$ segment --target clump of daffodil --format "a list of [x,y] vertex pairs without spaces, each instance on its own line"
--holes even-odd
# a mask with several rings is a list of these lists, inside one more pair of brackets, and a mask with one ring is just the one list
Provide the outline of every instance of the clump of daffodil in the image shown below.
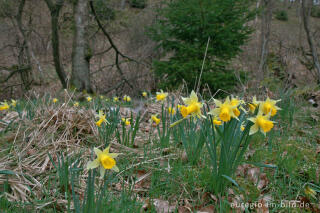
[[168,113],[172,115],[176,114],[175,113],[175,109],[171,107],[168,108]]
[[269,121],[270,115],[270,113],[266,115],[263,115],[263,113],[260,109],[256,117],[247,118],[249,119],[248,120],[254,123],[251,127],[250,130],[249,135],[251,135],[259,131],[260,130],[264,135],[271,130],[274,126],[274,122],[270,120]]
[[126,95],[123,97],[123,101],[128,102],[130,102],[131,101],[131,97],[127,95]]
[[119,98],[117,97],[113,97],[113,101],[116,102],[120,101],[119,100]]
[[100,110],[98,115],[97,116],[99,120],[96,122],[96,125],[99,127],[101,127],[101,124],[104,123],[108,123],[107,119],[106,121],[106,115],[102,112],[104,111]]
[[260,103],[261,102],[256,100],[256,96],[254,96],[252,100],[252,103],[249,103],[248,105],[251,113],[254,113],[256,108],[259,106]]
[[78,107],[79,106],[79,102],[75,102],[73,105],[74,107]]
[[147,92],[143,91],[145,92],[142,92],[142,96],[145,97],[147,97]]
[[153,115],[152,114],[150,121],[150,123],[153,123],[157,125],[160,123],[160,118],[157,117],[157,114]]
[[130,119],[128,118],[122,118],[122,122],[127,126],[131,125],[130,124]]
[[11,100],[11,105],[12,107],[16,107],[17,103],[17,101],[12,99]]
[[1,102],[0,105],[0,111],[4,110],[8,110],[10,107],[6,101],[5,102]]
[[186,106],[184,106],[180,107],[180,111],[182,115],[184,118],[188,116],[189,115],[193,116],[197,116],[198,118],[203,117],[204,117],[201,113],[201,109],[203,105],[202,103],[198,101],[198,98],[195,92],[193,90],[190,95],[190,97],[186,98],[182,98],[183,101]]
[[305,194],[310,196],[316,199],[316,196],[317,192],[311,188],[307,185],[306,185],[304,190]]
[[156,100],[159,101],[164,101],[168,95],[168,93],[164,93],[163,90],[160,90],[160,92],[156,92]]
[[57,98],[53,98],[52,101],[54,103],[58,102],[58,99]]
[[116,172],[119,172],[119,168],[116,166],[116,162],[114,158],[115,158],[120,154],[118,153],[109,153],[110,148],[110,144],[107,148],[102,151],[100,149],[96,148],[94,148],[94,151],[97,157],[95,160],[88,162],[87,167],[88,171],[90,169],[94,169],[98,167],[100,167],[100,173],[101,177],[103,177],[105,173],[105,170],[110,169]]
[[88,102],[91,102],[92,101],[92,97],[89,96],[86,98]]
[[231,118],[235,118],[238,119],[235,113],[234,112],[237,107],[237,105],[232,105],[229,97],[227,97],[224,103],[216,99],[214,99],[214,100],[216,107],[217,108],[212,109],[208,114],[215,116],[218,116],[222,121],[227,122],[231,120]]
[[276,103],[280,101],[281,100],[275,100],[269,99],[269,96],[266,100],[266,101],[260,103],[261,107],[260,110],[265,114],[271,113],[271,117],[272,116],[276,115],[277,111],[277,110],[281,110],[282,109],[278,107],[277,108]]

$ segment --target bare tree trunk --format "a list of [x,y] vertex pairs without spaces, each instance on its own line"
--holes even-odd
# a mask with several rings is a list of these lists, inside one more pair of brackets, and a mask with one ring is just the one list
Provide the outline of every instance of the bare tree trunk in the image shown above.
[[[307,40],[309,45],[309,47],[311,50],[313,61],[315,68],[317,72],[318,80],[319,85],[320,83],[320,64],[317,52],[316,47],[314,42],[312,33],[310,32],[309,19],[310,12],[312,4],[313,4],[312,0],[311,0],[308,2],[306,1],[308,0],[302,0],[302,15],[304,26],[305,31],[307,36]],[[309,3],[308,6],[306,3]]]
[[123,10],[125,8],[126,0],[121,0],[121,9]]
[[[257,11],[260,6],[262,0],[257,0],[256,5],[256,6]],[[258,14],[257,12],[255,19],[255,25],[258,21]]]
[[21,47],[18,58],[18,63],[20,68],[28,68],[26,69],[21,69],[24,71],[20,71],[20,76],[25,90],[29,90],[31,85],[33,81],[32,70],[31,65],[30,48],[28,43],[27,36],[23,27],[22,20],[23,11],[25,4],[25,0],[21,0],[19,5],[18,12],[16,19],[18,27],[18,29],[21,35],[23,41]]
[[261,29],[261,45],[260,60],[258,73],[258,77],[259,81],[263,81],[264,75],[266,71],[266,63],[269,51],[269,44],[270,30],[272,18],[272,1],[270,0],[263,0],[262,3],[263,10],[262,14]]
[[58,24],[58,20],[60,13],[60,11],[64,3],[64,0],[57,0],[54,4],[52,0],[45,0],[50,11],[51,15],[51,19],[52,39],[52,44],[53,56],[55,67],[57,73],[63,88],[67,88],[67,77],[60,60],[59,41]]
[[81,91],[85,90],[90,93],[92,92],[90,81],[90,60],[91,56],[87,38],[88,16],[89,13],[88,2],[87,0],[74,0],[74,21],[75,25],[74,34],[72,56],[72,69],[71,82],[71,86]]

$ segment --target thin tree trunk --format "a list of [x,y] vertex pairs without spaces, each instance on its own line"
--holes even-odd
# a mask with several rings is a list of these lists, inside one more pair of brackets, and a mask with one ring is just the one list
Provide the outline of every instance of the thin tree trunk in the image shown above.
[[269,41],[271,24],[272,16],[272,1],[270,0],[263,0],[262,2],[263,10],[261,26],[261,45],[260,60],[258,74],[258,78],[261,82],[263,80],[266,70],[266,64],[269,51]]
[[312,0],[309,1],[309,5],[308,6],[306,5],[307,1],[308,0],[302,0],[302,15],[304,26],[305,31],[307,36],[307,40],[309,45],[309,47],[311,50],[313,61],[315,68],[317,72],[318,80],[319,85],[320,83],[320,64],[316,48],[313,38],[311,31],[310,33],[309,19],[310,11],[312,3],[313,3]]
[[[256,5],[256,6],[257,11],[260,6],[262,0],[257,0]],[[255,25],[258,21],[258,14],[257,12],[255,19]]]
[[125,8],[126,0],[121,0],[121,9],[123,10]]
[[88,2],[87,0],[74,0],[74,27],[75,25],[74,34],[72,55],[72,65],[71,86],[80,91],[86,90],[87,92],[92,93],[92,90],[90,82],[90,60],[91,56],[87,37],[88,17],[89,13]]
[[45,0],[50,11],[51,15],[51,20],[52,40],[52,44],[53,56],[55,67],[57,73],[63,88],[67,88],[67,76],[65,72],[61,63],[60,57],[59,44],[58,22],[58,20],[62,6],[63,6],[64,0],[59,0],[54,4],[52,0]]
[[18,12],[16,19],[19,31],[23,40],[22,43],[21,49],[19,53],[18,60],[19,67],[23,68],[24,67],[28,67],[28,69],[23,69],[20,73],[21,80],[23,84],[25,90],[29,90],[31,88],[30,85],[32,84],[33,80],[31,64],[30,50],[29,45],[27,40],[27,36],[23,27],[22,20],[23,11],[25,4],[25,0],[21,0],[19,5]]

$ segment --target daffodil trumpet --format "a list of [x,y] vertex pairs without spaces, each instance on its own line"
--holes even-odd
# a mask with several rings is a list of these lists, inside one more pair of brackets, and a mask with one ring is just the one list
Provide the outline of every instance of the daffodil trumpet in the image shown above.
[[196,111],[200,110],[200,107],[196,104],[192,104],[192,105],[185,107],[187,106],[182,106],[180,110],[181,113],[184,118],[193,113],[198,112]]

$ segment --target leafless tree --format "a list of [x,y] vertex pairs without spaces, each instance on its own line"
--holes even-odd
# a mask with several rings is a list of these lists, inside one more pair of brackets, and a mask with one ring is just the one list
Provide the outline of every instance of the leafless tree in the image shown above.
[[66,88],[67,86],[66,74],[64,70],[60,59],[59,40],[59,35],[58,31],[59,21],[58,21],[61,9],[64,3],[64,0],[57,0],[54,2],[55,0],[45,0],[50,11],[51,15],[51,21],[52,37],[51,35],[52,44],[53,56],[55,67],[57,73],[63,88]]
[[90,59],[92,56],[89,46],[88,41],[88,36],[87,31],[88,23],[89,9],[88,0],[75,0],[74,3],[74,27],[75,25],[73,42],[72,59],[72,65],[71,86],[75,87],[80,91],[85,90],[91,94],[92,91],[90,80]]
[[29,90],[32,82],[33,80],[31,64],[30,44],[29,44],[26,31],[23,26],[22,19],[23,15],[23,11],[25,4],[26,0],[20,0],[19,4],[18,11],[16,18],[18,29],[19,32],[22,38],[22,42],[18,57],[18,60],[19,68],[25,68],[21,70],[20,69],[20,74],[23,85],[25,90]]
[[269,51],[269,44],[270,32],[272,17],[272,8],[273,0],[262,0],[262,5],[261,5],[263,8],[262,13],[261,30],[260,57],[259,67],[258,74],[258,78],[260,81],[263,80],[264,75],[267,70],[266,69],[266,64],[267,58]]
[[320,64],[317,52],[316,47],[312,33],[310,31],[309,19],[310,15],[311,8],[313,3],[312,0],[302,0],[302,16],[304,27],[307,37],[308,44],[312,54],[313,64],[314,62],[314,68],[316,69],[318,78],[318,82],[320,85]]

